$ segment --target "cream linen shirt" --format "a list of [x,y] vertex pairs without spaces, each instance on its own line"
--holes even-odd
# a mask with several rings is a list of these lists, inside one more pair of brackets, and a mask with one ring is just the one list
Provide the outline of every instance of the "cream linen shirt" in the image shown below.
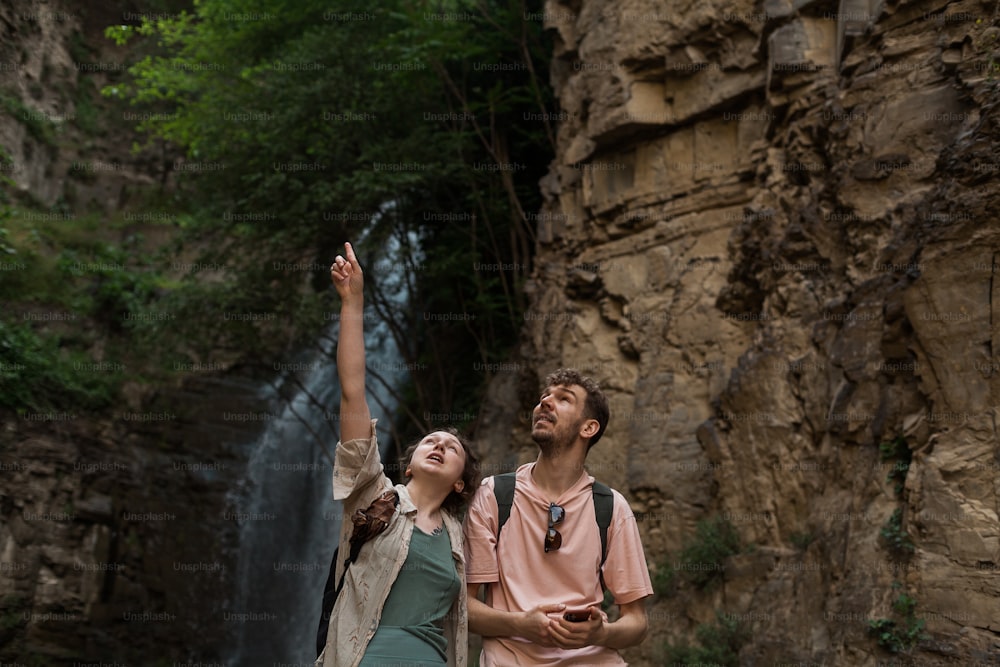
[[[385,531],[362,547],[357,561],[351,565],[331,616],[326,645],[314,667],[356,667],[362,659],[368,644],[378,627],[384,603],[407,557],[417,511],[404,484],[394,486],[399,494],[398,511]],[[372,419],[372,436],[367,439],[356,439],[337,445],[333,475],[333,495],[335,500],[343,500],[343,516],[335,576],[339,583],[344,567],[343,560],[350,551],[349,539],[353,526],[350,518],[356,509],[365,509],[376,498],[393,486],[384,473],[376,438],[376,420]],[[447,654],[449,667],[466,667],[468,648],[467,596],[462,526],[449,512],[442,512],[445,527],[450,537],[452,554],[461,585],[459,595],[444,621],[444,633],[448,643]]]

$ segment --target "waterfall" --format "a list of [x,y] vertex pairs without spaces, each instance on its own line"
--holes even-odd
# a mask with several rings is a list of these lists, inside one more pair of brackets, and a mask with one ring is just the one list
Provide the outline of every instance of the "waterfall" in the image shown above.
[[[340,502],[333,502],[331,486],[332,468],[323,448],[332,456],[337,439],[330,427],[339,405],[339,383],[330,349],[322,349],[295,366],[307,370],[300,379],[301,385],[287,402],[277,395],[283,387],[269,391],[271,402],[282,405],[280,415],[269,421],[261,436],[249,446],[245,486],[231,498],[240,524],[237,582],[238,588],[228,620],[234,624],[235,650],[229,665],[270,664],[311,665],[315,657],[315,639],[324,585],[340,525]],[[384,428],[392,416],[381,411],[379,405],[391,405],[388,396],[369,397],[373,417],[380,418],[379,437],[384,448],[390,441]],[[392,344],[368,345],[373,365],[395,354]],[[323,338],[328,348],[336,338],[336,323]]]
[[[287,374],[264,392],[276,412],[258,439],[247,446],[247,470],[242,486],[229,499],[240,524],[236,587],[227,621],[232,624],[233,650],[226,652],[229,665],[312,665],[315,659],[315,639],[325,581],[340,527],[341,503],[332,501],[331,462],[337,439],[333,429],[340,398],[334,351],[339,325],[335,319],[321,337],[319,346],[292,365],[295,374]],[[391,390],[368,375],[368,400],[373,417],[380,419],[378,431],[384,461],[391,441],[386,429],[393,418],[394,399],[391,392],[406,381],[408,373],[397,371],[390,376]],[[385,323],[379,322],[365,329],[367,364],[372,369],[398,368],[398,349]],[[391,266],[399,245],[390,243],[385,251],[384,266]],[[395,304],[405,303],[405,290],[392,292]],[[398,275],[386,275],[385,284],[400,280]]]

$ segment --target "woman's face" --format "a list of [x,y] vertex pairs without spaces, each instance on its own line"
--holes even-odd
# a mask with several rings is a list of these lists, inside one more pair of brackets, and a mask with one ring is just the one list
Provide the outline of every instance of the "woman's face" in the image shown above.
[[465,468],[467,455],[462,445],[454,435],[443,431],[433,431],[425,436],[416,447],[408,466],[413,476],[421,475],[436,479],[449,486],[460,484]]

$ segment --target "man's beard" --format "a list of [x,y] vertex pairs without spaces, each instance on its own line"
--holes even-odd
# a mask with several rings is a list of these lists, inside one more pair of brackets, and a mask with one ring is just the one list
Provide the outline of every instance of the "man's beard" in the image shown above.
[[567,432],[560,432],[558,428],[540,431],[533,429],[531,435],[533,440],[542,452],[547,455],[556,454],[569,449],[573,442],[575,433],[578,432],[583,420],[581,419],[576,425]]
[[546,451],[551,448],[552,444],[556,439],[556,435],[551,431],[537,431],[533,429],[531,436],[533,440],[539,447],[542,451]]

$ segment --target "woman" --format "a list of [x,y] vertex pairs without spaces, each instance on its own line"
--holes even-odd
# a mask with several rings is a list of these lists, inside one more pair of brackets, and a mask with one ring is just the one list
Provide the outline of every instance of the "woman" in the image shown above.
[[[460,519],[456,516],[472,497],[479,483],[478,461],[464,441],[452,430],[435,430],[407,449],[405,468],[406,483],[394,486],[399,502],[383,532],[362,547],[356,560],[347,568],[344,583],[331,616],[326,645],[316,664],[326,667],[377,667],[381,665],[431,665],[463,667],[467,664],[467,615],[465,570]],[[344,500],[344,516],[349,518],[393,488],[380,461],[375,430],[365,395],[365,355],[363,335],[363,274],[351,244],[345,243],[345,257],[338,255],[331,269],[333,283],[342,300],[337,360],[341,389],[341,441],[337,447],[333,478],[334,498]],[[348,554],[353,523],[345,519],[341,529],[339,554]],[[339,562],[335,575],[339,582],[345,568]]]

